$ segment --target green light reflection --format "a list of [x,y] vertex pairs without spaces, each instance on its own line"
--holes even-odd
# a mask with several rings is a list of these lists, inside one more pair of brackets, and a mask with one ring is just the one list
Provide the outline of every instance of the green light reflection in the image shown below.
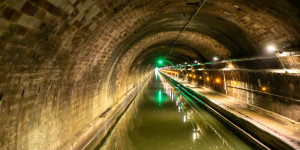
[[156,67],[155,70],[155,75],[156,83],[157,85],[158,73],[158,67]]
[[161,89],[156,92],[156,96],[155,100],[159,107],[160,106],[161,106],[164,101],[165,103],[165,98],[163,94]]

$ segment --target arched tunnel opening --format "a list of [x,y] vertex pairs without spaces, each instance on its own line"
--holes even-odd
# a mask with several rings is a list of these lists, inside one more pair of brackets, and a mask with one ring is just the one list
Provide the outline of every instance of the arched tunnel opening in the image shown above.
[[0,149],[168,149],[300,149],[300,2],[296,0],[163,0],[0,0]]

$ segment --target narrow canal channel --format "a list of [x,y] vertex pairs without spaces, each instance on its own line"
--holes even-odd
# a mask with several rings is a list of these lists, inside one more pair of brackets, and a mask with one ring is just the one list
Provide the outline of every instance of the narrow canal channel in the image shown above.
[[229,150],[233,149],[238,150],[257,149],[248,142],[241,139],[206,109],[199,106],[193,106],[191,102],[175,88],[174,88],[167,83],[162,76],[155,72],[155,76],[151,78],[147,85],[143,88],[116,125],[108,137],[94,149],[109,150],[181,150],[200,149],[207,150],[216,149]]

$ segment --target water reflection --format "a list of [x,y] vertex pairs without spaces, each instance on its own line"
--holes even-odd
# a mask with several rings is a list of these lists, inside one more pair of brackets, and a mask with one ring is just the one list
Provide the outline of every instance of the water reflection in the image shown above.
[[156,66],[155,71],[155,79],[157,85],[158,73],[158,68]]
[[162,90],[161,89],[156,92],[157,98],[154,100],[157,102],[158,106],[162,106],[161,105],[164,101],[165,103],[165,99],[163,95],[162,94]]
[[155,77],[140,93],[116,126],[109,137],[103,145],[99,147],[104,150],[149,150],[166,150],[205,149],[255,149],[246,142],[240,139],[213,116],[204,109],[195,104],[195,103],[170,85],[161,77],[159,73],[155,73]]

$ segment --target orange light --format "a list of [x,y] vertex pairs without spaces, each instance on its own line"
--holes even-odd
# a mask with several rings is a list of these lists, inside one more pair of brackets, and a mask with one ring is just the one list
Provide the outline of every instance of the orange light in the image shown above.
[[208,77],[205,79],[208,81],[210,81],[210,78]]
[[237,82],[234,81],[233,84],[236,85],[237,85]]
[[263,86],[261,89],[262,91],[266,91],[267,89],[267,88]]
[[221,83],[221,82],[220,78],[216,78],[215,82],[216,80],[216,83]]
[[202,79],[202,76],[200,76],[199,79]]
[[192,76],[195,78],[196,78],[196,75]]

